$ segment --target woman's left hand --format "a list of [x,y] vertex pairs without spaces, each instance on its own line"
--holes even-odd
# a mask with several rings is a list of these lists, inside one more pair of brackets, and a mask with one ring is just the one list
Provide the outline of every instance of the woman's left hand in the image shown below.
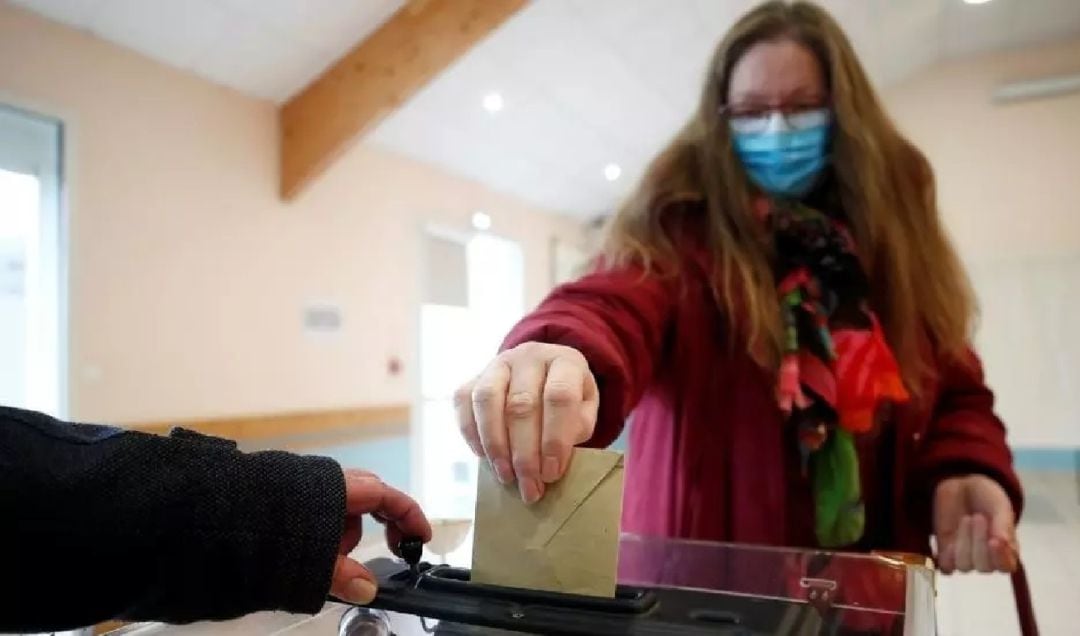
[[984,475],[973,474],[941,480],[935,491],[933,513],[934,530],[937,542],[937,561],[939,567],[944,573],[977,571],[982,572],[1013,572],[1018,565],[1018,552],[1015,525],[1015,514],[1009,497],[999,483]]

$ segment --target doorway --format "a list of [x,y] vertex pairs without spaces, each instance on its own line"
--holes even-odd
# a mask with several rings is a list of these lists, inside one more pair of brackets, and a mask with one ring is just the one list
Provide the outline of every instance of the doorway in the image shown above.
[[60,417],[66,416],[66,339],[64,279],[65,240],[61,201],[61,159],[62,125],[56,120],[0,105],[0,404],[41,411]]
[[[419,369],[418,406],[412,429],[413,492],[432,519],[471,519],[474,514],[477,460],[459,434],[452,395],[460,385],[479,372],[496,353],[503,338],[524,313],[524,257],[519,243],[484,232],[457,233],[427,228],[423,238],[424,297],[420,308]],[[449,554],[448,561],[465,565],[469,558],[467,548]]]

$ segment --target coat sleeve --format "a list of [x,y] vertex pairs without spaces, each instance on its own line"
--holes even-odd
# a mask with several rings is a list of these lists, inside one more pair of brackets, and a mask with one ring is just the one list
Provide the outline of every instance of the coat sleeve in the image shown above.
[[673,283],[635,268],[599,270],[575,282],[561,286],[552,292],[535,311],[522,320],[505,339],[502,349],[507,349],[526,342],[539,342],[569,346],[581,352],[587,360],[599,386],[600,404],[595,433],[585,445],[604,448],[619,436],[626,418],[640,399],[658,364],[673,305]]
[[234,618],[255,611],[272,609],[312,613],[323,607],[345,523],[345,487],[342,469],[331,460],[276,452],[240,453],[232,442],[177,429],[169,438],[101,426],[70,424],[33,412],[0,408],[0,585],[0,632],[39,632],[76,628],[115,618],[176,623]]
[[1018,519],[1023,505],[1023,491],[1013,467],[1012,454],[1006,442],[1006,428],[994,411],[994,395],[986,385],[981,362],[973,352],[968,352],[967,359],[940,364],[940,391],[921,451],[916,462],[918,482],[924,495],[931,495],[935,486],[941,479],[964,474],[983,474],[996,480],[1005,490],[1012,502]]

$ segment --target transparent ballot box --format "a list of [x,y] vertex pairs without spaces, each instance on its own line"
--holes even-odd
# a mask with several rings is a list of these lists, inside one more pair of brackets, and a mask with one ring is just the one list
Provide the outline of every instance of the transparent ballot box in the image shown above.
[[902,635],[935,633],[934,572],[926,558],[903,555],[840,553],[622,535],[620,543],[618,590],[614,599],[552,593],[471,583],[468,568],[423,564],[418,569],[391,558],[374,559],[367,564],[380,579],[380,594],[369,608],[353,608],[341,617],[339,635],[392,634],[501,635],[505,634],[604,635],[718,634],[743,635]]

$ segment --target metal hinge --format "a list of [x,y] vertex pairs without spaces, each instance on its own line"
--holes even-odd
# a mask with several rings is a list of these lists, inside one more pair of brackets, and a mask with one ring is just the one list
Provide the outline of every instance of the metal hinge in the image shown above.
[[831,608],[838,588],[838,584],[835,580],[816,578],[804,577],[800,579],[800,587],[807,590],[807,600],[809,604],[817,609],[820,615],[824,616],[827,610]]

